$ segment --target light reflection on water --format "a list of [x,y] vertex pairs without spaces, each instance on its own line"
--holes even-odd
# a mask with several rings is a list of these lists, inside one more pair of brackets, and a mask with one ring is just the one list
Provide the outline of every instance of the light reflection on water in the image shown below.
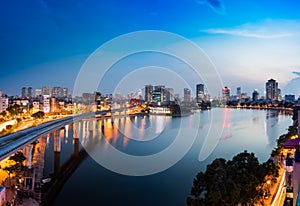
[[[150,116],[115,119],[113,125],[109,118],[104,121],[105,126],[103,130],[101,120],[85,120],[60,130],[61,148],[60,161],[62,165],[74,151],[74,137],[79,137],[82,145],[87,146],[93,146],[95,150],[105,151],[109,143],[122,152],[134,155],[150,155],[161,151],[170,145],[174,140],[181,124],[186,128],[195,127],[195,117],[200,118],[199,130],[197,138],[187,155],[173,167],[161,173],[144,177],[130,177],[116,174],[104,168],[88,157],[68,180],[53,205],[84,205],[88,204],[95,205],[185,205],[185,199],[189,192],[194,176],[215,158],[220,157],[227,159],[244,150],[255,153],[261,162],[267,160],[271,151],[274,147],[279,136],[284,133],[292,121],[290,116],[282,115],[275,111],[222,109],[214,109],[214,121],[222,122],[224,129],[222,135],[218,137],[219,143],[210,156],[204,162],[199,162],[197,158],[205,138],[211,125],[211,111],[200,111],[195,115],[179,118],[174,118],[162,116]],[[44,175],[46,176],[53,171],[54,165],[53,155],[54,139],[51,134],[46,143]],[[79,149],[83,148],[79,144]]]

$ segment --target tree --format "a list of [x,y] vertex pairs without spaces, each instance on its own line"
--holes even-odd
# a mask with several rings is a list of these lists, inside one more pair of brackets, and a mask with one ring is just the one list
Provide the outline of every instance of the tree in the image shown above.
[[297,126],[298,124],[297,123],[291,126],[289,126],[287,135],[290,139],[290,137],[298,134],[298,127]]
[[6,112],[7,110],[10,114],[10,115],[14,117],[19,115],[23,113],[23,109],[20,105],[16,104],[15,104],[11,106],[6,109]]
[[8,130],[12,129],[13,126],[11,125],[6,125],[6,130]]
[[250,204],[251,205],[259,200],[262,194],[262,190],[256,188],[260,185],[264,183],[264,177],[259,173],[260,169],[260,165],[258,160],[253,153],[249,153],[245,151],[235,156],[234,156],[232,160],[228,162],[228,171],[231,177],[235,182],[236,185],[239,192],[238,197],[240,205],[246,205]]
[[211,164],[207,166],[206,171],[198,173],[193,182],[193,186],[189,196],[186,201],[188,206],[200,206],[204,205],[217,206],[235,206],[239,204],[243,206],[253,205],[260,200],[263,194],[263,185],[265,182],[265,177],[268,175],[272,175],[276,176],[278,173],[278,168],[271,159],[261,165],[253,153],[249,153],[245,151],[238,154],[228,161],[224,159],[220,158],[215,159]]
[[190,193],[193,197],[188,197],[187,200],[187,205],[194,206],[200,206],[204,205],[204,197],[206,190],[206,182],[203,171],[197,174],[196,178],[194,178],[193,182],[193,186]]
[[44,118],[45,114],[44,112],[40,111],[37,112],[31,115],[33,118],[38,119]]
[[236,186],[235,182],[231,179],[229,172],[228,174],[228,166],[226,160],[221,158],[219,158],[215,160],[208,166],[205,175],[205,180],[210,184],[207,184],[207,193],[205,197],[205,205],[224,205],[232,206],[236,205],[238,202],[237,198],[236,200],[237,191],[232,189],[237,187]]
[[16,153],[9,157],[9,159],[11,162],[12,163],[8,166],[3,168],[4,171],[8,171],[7,172],[10,177],[13,173],[18,179],[21,177],[22,172],[26,170],[26,168],[28,167],[24,166],[24,162],[26,159],[26,157],[22,154],[24,153],[20,151],[16,152]]
[[4,120],[6,119],[8,115],[6,111],[2,111],[0,114]]

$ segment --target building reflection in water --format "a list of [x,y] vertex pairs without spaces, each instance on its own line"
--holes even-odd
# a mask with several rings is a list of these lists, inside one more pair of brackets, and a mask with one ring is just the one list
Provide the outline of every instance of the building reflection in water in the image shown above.
[[221,140],[227,140],[232,136],[231,131],[231,109],[227,108],[226,107],[223,111],[222,109],[223,119],[223,131]]
[[266,112],[265,125],[264,123],[265,129],[265,131],[268,138],[268,147],[274,148],[276,145],[276,140],[278,137],[278,127],[275,126],[277,125],[279,120],[278,119],[279,111],[277,110],[267,110]]

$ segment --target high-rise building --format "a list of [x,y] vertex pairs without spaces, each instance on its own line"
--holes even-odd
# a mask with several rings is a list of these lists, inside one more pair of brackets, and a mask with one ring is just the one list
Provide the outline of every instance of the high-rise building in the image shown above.
[[196,87],[196,98],[198,103],[202,101],[204,98],[204,84],[197,84]]
[[68,88],[63,88],[63,96],[64,98],[68,97]]
[[158,85],[154,87],[154,90],[161,93],[161,102],[167,101],[166,100],[166,94],[165,85]]
[[273,79],[269,79],[266,83],[266,99],[273,100],[278,100],[279,93],[278,88],[278,82],[275,82],[277,81]]
[[28,97],[27,96],[27,88],[26,87],[22,87],[21,93],[21,97],[24,98]]
[[43,86],[42,89],[42,95],[49,95],[49,88],[45,86]]
[[63,92],[64,94],[63,89],[64,88],[58,87],[53,87],[53,92],[52,97],[60,98],[63,97]]
[[41,89],[36,89],[35,92],[35,97],[39,97],[42,93]]
[[43,95],[43,110],[45,113],[49,113],[50,111],[50,96],[48,95]]
[[151,85],[145,85],[145,102],[149,103],[152,102],[152,98],[153,86]]
[[184,88],[184,100],[183,101],[187,103],[188,102],[190,102],[191,98],[191,90],[187,88]]
[[0,97],[4,96],[3,95],[2,90],[0,90]]
[[49,88],[49,96],[52,97],[54,96],[54,88]]
[[230,88],[226,86],[222,89],[222,99],[226,101],[230,100]]
[[240,98],[241,94],[241,87],[237,87],[237,98]]
[[8,98],[4,97],[0,97],[0,113],[4,111],[8,108]]
[[152,93],[152,102],[157,103],[155,104],[160,104],[161,103],[163,98],[162,97],[162,92],[158,90],[154,90]]
[[174,101],[174,89],[172,88],[167,88],[165,89],[166,91],[166,100],[167,102]]
[[252,94],[252,100],[255,101],[259,99],[259,94],[257,90],[254,90]]
[[28,87],[27,92],[27,97],[29,97],[29,98],[33,97],[33,88],[32,87]]

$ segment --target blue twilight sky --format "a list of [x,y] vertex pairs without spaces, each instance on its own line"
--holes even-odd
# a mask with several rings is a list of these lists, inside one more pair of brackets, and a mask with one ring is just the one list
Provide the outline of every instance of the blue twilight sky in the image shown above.
[[[0,8],[0,67],[0,90],[9,95],[19,95],[23,86],[31,86],[35,89],[45,85],[50,87],[55,86],[68,87],[72,91],[76,77],[87,57],[100,46],[113,38],[126,33],[142,30],[161,30],[176,33],[195,42],[211,59],[220,75],[224,85],[230,86],[235,94],[237,86],[241,86],[242,90],[250,94],[254,89],[258,89],[261,95],[264,95],[264,86],[267,79],[272,78],[277,80],[283,93],[289,93],[300,94],[300,2],[296,0],[245,0],[241,1],[233,0],[111,0],[25,0],[2,0]],[[103,93],[111,93],[114,86],[108,83],[101,88]],[[127,63],[123,67],[125,72],[131,65]],[[143,86],[145,82],[140,82],[139,88]],[[176,93],[183,93],[176,90],[181,88],[174,88]],[[149,83],[153,83],[149,77]]]

